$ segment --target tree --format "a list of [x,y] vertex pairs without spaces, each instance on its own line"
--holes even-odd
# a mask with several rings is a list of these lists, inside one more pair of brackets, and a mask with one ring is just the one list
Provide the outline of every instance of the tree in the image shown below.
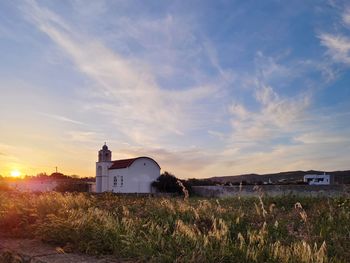
[[183,193],[182,188],[178,183],[179,179],[178,179],[172,174],[168,172],[165,172],[159,176],[157,180],[152,183],[152,186],[156,188],[159,192],[176,193]]
[[55,172],[51,174],[50,177],[50,178],[55,179],[67,179],[71,177],[68,176],[58,172]]
[[46,178],[44,179],[48,178],[48,176],[45,172],[42,172],[36,175],[37,178]]

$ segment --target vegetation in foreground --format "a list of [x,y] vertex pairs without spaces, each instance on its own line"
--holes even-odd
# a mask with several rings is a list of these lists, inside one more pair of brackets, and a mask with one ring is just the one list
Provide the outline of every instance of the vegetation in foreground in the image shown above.
[[350,257],[350,198],[302,198],[290,197],[266,198],[262,197],[252,198],[204,199],[193,198],[186,200],[175,198],[162,198],[119,196],[108,194],[101,195],[49,193],[39,194],[0,192],[0,232],[2,236],[15,237],[34,237],[60,246],[67,252],[74,250],[90,254],[113,254],[117,257],[138,261],[159,262],[348,262]]

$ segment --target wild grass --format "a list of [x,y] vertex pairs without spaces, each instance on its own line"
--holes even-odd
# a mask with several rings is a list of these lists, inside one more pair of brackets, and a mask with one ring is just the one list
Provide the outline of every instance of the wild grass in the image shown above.
[[272,197],[212,199],[191,198],[184,200],[177,198],[161,198],[118,196],[110,194],[99,195],[47,193],[39,194],[0,192],[0,232],[2,236],[36,238],[59,245],[65,252],[76,251],[91,254],[112,254],[117,257],[145,262],[350,262],[350,198],[322,198]]

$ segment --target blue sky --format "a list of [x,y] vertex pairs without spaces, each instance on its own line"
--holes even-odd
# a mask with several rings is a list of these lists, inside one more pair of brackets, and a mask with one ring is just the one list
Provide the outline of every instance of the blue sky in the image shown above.
[[26,174],[33,174],[44,171],[51,173],[56,165],[64,173],[93,176],[97,152],[106,140],[115,159],[146,155],[155,158],[163,168],[182,178],[240,174],[253,172],[260,173],[307,169],[336,170],[349,169],[350,136],[350,5],[342,1],[103,1],[1,1],[0,6],[0,174],[6,175],[15,168]]

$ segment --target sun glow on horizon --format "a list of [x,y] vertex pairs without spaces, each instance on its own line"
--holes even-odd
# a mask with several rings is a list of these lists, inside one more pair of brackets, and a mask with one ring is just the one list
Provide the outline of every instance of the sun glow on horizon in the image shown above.
[[10,173],[11,177],[17,178],[21,176],[21,172],[18,170],[12,170]]

